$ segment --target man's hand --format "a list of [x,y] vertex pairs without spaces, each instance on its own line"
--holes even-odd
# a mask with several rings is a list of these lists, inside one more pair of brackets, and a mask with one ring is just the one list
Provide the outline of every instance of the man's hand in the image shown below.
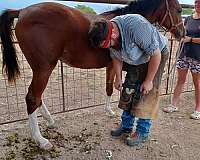
[[149,90],[150,92],[153,88],[153,82],[151,81],[144,81],[141,86],[140,88],[140,92],[144,95],[149,93]]
[[191,42],[191,38],[193,37],[185,36],[183,40],[183,42],[188,43],[186,42]]
[[120,79],[115,79],[114,85],[115,89],[120,90],[118,91],[122,91],[122,80]]

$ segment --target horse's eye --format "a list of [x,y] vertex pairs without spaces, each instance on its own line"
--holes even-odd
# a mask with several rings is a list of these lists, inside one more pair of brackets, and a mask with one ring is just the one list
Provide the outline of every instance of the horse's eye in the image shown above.
[[176,11],[179,13],[182,13],[182,8],[180,8]]

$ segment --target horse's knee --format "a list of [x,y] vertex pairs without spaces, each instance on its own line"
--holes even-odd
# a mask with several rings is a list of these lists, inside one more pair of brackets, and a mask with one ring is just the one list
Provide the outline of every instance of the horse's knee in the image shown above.
[[27,110],[28,114],[32,114],[37,108],[39,105],[40,107],[41,101],[37,101],[36,98],[37,97],[35,97],[30,93],[32,92],[28,92],[26,96],[26,98]]

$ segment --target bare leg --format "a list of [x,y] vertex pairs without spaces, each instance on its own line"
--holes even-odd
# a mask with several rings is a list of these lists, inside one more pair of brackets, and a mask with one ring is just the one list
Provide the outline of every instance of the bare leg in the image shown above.
[[194,73],[192,72],[193,81],[195,88],[195,104],[196,102],[195,111],[196,111],[200,112],[200,73]]
[[48,129],[49,128],[55,128],[55,122],[52,117],[46,106],[44,102],[42,100],[42,103],[40,107],[40,111],[43,117],[47,122]]
[[116,114],[112,111],[111,107],[111,103],[110,103],[112,92],[113,94],[113,84],[115,75],[112,67],[112,64],[110,64],[106,69],[106,94],[107,92],[106,104],[105,109],[107,113],[111,116],[113,116]]
[[177,103],[178,101],[183,88],[184,84],[185,83],[188,71],[188,69],[177,69],[178,77],[175,88],[174,93],[172,100],[172,105],[176,107],[177,105]]

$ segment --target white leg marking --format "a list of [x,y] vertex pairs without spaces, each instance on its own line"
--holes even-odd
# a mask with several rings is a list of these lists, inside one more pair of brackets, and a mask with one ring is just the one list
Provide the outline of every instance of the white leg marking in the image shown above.
[[110,104],[111,96],[107,96],[106,100],[106,104],[105,108],[106,112],[108,112],[109,115],[113,117],[115,114],[112,110],[111,107],[111,102]]
[[47,126],[50,128],[54,128],[55,126],[55,122],[52,117],[46,106],[42,100],[42,104],[40,108],[40,111],[44,119],[47,120]]
[[37,118],[37,111],[36,109],[33,113],[28,116],[29,120],[29,124],[31,131],[32,136],[34,140],[38,143],[39,143],[41,149],[42,148],[44,149],[47,150],[51,148],[52,148],[52,144],[46,139],[42,136],[40,131],[39,128]]

